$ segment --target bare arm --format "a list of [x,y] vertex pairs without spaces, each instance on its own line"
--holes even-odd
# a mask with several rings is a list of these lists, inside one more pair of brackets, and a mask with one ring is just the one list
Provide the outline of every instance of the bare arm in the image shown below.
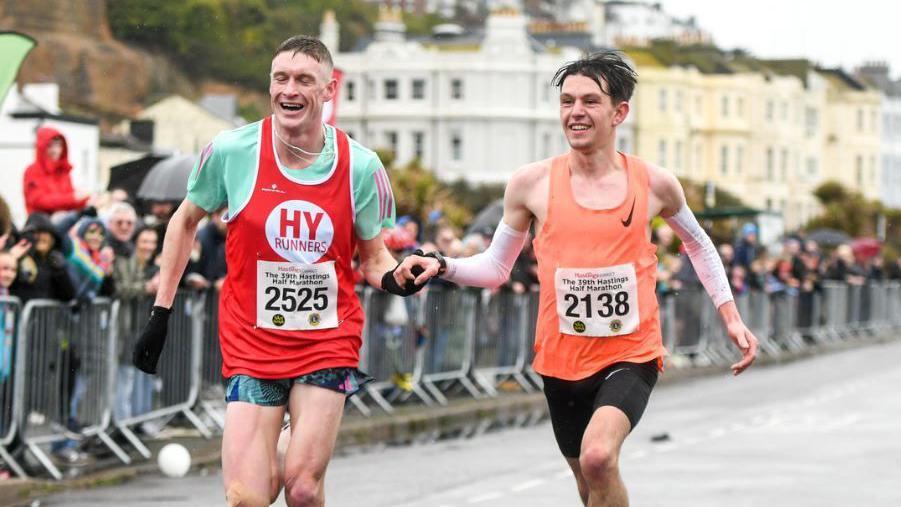
[[358,240],[358,246],[360,255],[362,272],[368,283],[373,286],[382,289],[381,281],[383,276],[386,272],[393,270],[397,266],[397,262],[385,246],[381,234],[380,234],[369,240]]
[[206,216],[207,212],[189,200],[185,199],[176,211],[168,225],[160,258],[159,288],[156,296],[155,305],[167,308],[171,308],[179,283],[191,253],[199,222]]

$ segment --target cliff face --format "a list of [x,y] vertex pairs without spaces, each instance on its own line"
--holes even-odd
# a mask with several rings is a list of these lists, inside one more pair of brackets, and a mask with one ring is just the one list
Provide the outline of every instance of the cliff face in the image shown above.
[[112,38],[106,15],[106,0],[0,0],[0,30],[13,30],[33,36],[39,42],[20,68],[19,83],[54,81],[60,85],[60,98],[64,106],[87,111],[104,116],[131,116],[140,110],[148,96],[161,93],[176,92],[192,94],[192,86],[182,73],[163,57],[129,47]]

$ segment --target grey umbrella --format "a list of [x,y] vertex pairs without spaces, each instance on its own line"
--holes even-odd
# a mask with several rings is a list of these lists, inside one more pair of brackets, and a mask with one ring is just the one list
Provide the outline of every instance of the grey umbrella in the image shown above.
[[189,154],[187,155],[176,155],[165,159],[155,164],[149,171],[138,189],[137,197],[152,201],[179,201],[186,197],[188,179],[197,159],[198,154]]
[[481,210],[472,221],[466,231],[466,235],[474,233],[485,233],[490,236],[498,226],[503,216],[503,199],[498,199]]
[[806,239],[814,241],[821,245],[828,246],[835,246],[846,243],[850,243],[852,240],[851,236],[839,230],[828,228],[821,228],[809,232]]

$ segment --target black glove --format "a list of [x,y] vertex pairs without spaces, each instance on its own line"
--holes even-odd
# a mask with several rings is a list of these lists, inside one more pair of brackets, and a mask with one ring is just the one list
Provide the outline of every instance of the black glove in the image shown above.
[[[413,280],[406,280],[404,286],[402,287],[397,283],[394,277],[394,274],[398,266],[384,274],[381,282],[383,290],[393,294],[405,297],[420,291],[426,284],[416,285]],[[411,273],[416,277],[424,271],[420,266],[415,266],[411,269]]]
[[96,207],[91,205],[88,205],[79,212],[83,216],[96,218],[98,215],[98,211]]
[[446,261],[444,257],[441,253],[437,251],[433,251],[425,253],[420,249],[416,249],[410,254],[416,256],[432,258],[436,259],[439,263],[439,270],[436,276],[441,276],[446,272],[447,266]]
[[132,360],[135,367],[149,374],[155,374],[157,370],[157,365],[165,343],[168,327],[168,321],[172,310],[159,306],[154,306],[149,319],[134,347]]

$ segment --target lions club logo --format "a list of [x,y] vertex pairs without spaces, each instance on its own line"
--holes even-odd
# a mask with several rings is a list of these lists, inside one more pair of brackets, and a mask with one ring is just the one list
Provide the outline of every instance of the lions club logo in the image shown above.
[[609,324],[609,327],[612,332],[618,332],[623,328],[623,324],[621,320],[617,319],[613,319]]
[[319,314],[317,313],[311,313],[308,318],[308,321],[311,326],[318,326],[321,322],[321,318]]
[[285,317],[281,314],[275,314],[272,318],[272,320],[273,324],[280,327],[284,325],[285,323]]
[[332,221],[327,213],[320,207],[310,202],[299,200],[289,200],[281,203],[270,212],[265,224],[265,231],[270,247],[283,258],[288,261],[309,264],[317,262],[328,250],[332,242],[334,234],[334,229]]
[[586,329],[586,326],[584,322],[580,321],[575,321],[573,324],[573,330],[578,333],[584,333]]

